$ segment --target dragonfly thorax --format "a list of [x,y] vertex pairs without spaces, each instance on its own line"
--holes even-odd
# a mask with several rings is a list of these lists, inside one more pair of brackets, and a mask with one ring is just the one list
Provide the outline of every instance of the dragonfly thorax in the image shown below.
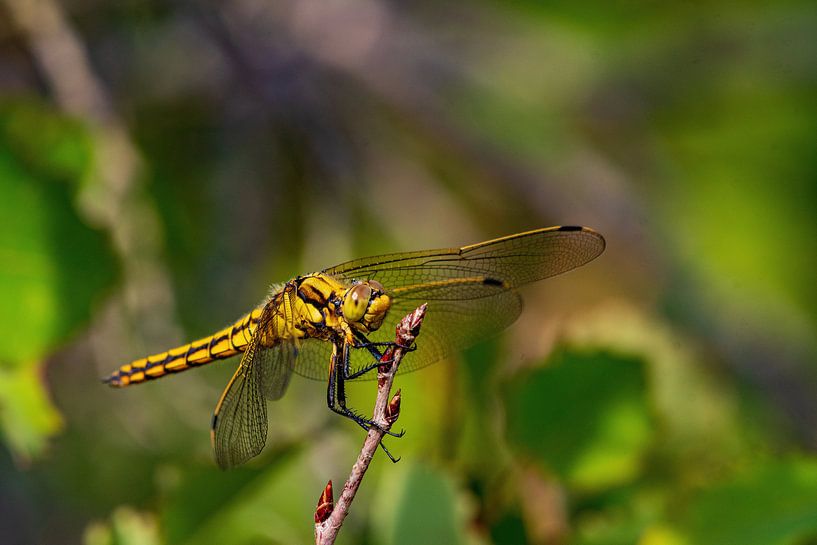
[[379,282],[372,280],[347,280],[322,273],[315,273],[292,280],[278,297],[272,297],[271,304],[276,307],[283,304],[285,293],[290,290],[296,295],[292,299],[292,319],[282,318],[278,334],[274,336],[277,341],[288,336],[313,338],[328,340],[339,335],[352,342],[354,330],[364,334],[375,331],[381,327],[391,305],[391,298],[385,294],[385,289]]

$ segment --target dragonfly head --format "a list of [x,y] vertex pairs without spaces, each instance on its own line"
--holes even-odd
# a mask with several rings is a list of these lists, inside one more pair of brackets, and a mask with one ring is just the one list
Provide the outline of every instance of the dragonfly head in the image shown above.
[[376,331],[382,324],[391,303],[390,297],[385,294],[385,288],[378,282],[374,280],[365,280],[353,284],[344,294],[342,305],[342,313],[347,322],[352,326],[364,332]]

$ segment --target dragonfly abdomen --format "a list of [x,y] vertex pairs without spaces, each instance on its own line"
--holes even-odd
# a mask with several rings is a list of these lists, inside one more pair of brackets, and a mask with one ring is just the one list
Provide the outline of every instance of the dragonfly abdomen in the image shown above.
[[112,386],[123,387],[161,377],[167,374],[179,372],[215,361],[232,357],[244,351],[256,329],[261,315],[261,309],[256,309],[233,324],[209,336],[164,352],[138,359],[122,366],[103,381]]

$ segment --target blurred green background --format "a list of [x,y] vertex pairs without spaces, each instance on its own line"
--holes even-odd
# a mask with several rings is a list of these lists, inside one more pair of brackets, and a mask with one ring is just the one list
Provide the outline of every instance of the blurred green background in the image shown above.
[[[608,251],[586,268],[525,288],[526,311],[509,331],[446,362],[402,377],[404,438],[388,442],[400,463],[377,456],[340,535],[339,544],[807,544],[817,542],[817,15],[814,2],[610,3],[535,2],[415,3],[338,0],[187,2],[72,0],[0,0],[0,519],[1,543],[166,544],[294,544],[311,542],[313,509],[328,478],[341,487],[364,436],[358,428],[325,409],[325,384],[296,378],[284,400],[271,405],[268,448],[244,468],[221,473],[212,460],[208,435],[211,412],[236,363],[232,360],[134,388],[113,391],[98,382],[116,366],[222,328],[262,300],[270,284],[362,255],[465,244],[530,228],[560,224],[587,224],[607,236]],[[351,388],[353,405],[368,412],[374,393],[370,381]]]

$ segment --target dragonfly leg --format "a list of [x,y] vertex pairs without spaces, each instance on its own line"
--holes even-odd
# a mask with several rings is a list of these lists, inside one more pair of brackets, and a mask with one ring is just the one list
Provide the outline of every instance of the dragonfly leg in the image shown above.
[[334,399],[334,393],[328,396],[331,400],[328,406],[330,410],[353,421],[366,431],[373,427],[378,429],[387,435],[398,438],[405,434],[405,429],[398,432],[394,432],[384,429],[377,423],[359,414],[346,406],[345,393],[342,393],[343,389],[340,385],[343,380],[338,377],[339,380],[336,381],[337,393],[337,404]]
[[[328,408],[334,412],[352,420],[367,431],[373,426],[386,434],[395,437],[402,437],[406,431],[402,430],[398,433],[384,429],[378,424],[370,419],[364,417],[346,406],[345,383],[346,375],[348,371],[349,347],[345,343],[339,352],[340,356],[334,355],[338,353],[337,349],[332,357],[335,358],[330,373],[327,392],[327,402]],[[343,359],[339,362],[337,361],[338,357]],[[389,454],[390,459],[394,461],[393,457]]]
[[345,379],[350,380],[355,379],[367,373],[383,364],[388,362],[383,361],[383,354],[377,347],[384,346],[386,347],[394,345],[394,343],[384,342],[370,342],[362,333],[356,332],[356,338],[358,343],[353,347],[367,349],[375,361],[351,373],[351,371],[349,363],[351,359],[347,356],[345,359],[344,371],[345,375]]
[[399,347],[409,351],[414,350],[415,348],[414,344],[410,345],[403,345],[396,343],[393,341],[382,342],[378,342],[364,341],[354,347],[359,348],[366,348],[370,350],[371,353],[371,347]]
[[360,347],[368,348],[371,346],[382,346],[387,347],[400,348],[407,352],[415,351],[417,348],[416,343],[405,345],[397,343],[392,341],[390,342],[373,342],[365,343]]
[[360,377],[384,364],[391,364],[394,360],[384,360],[383,354],[378,347],[395,348],[401,348],[407,351],[411,351],[416,350],[416,345],[406,346],[393,342],[370,342],[362,333],[356,332],[356,336],[358,343],[353,348],[362,348],[368,350],[373,357],[375,361],[353,372],[348,367],[349,358],[345,359],[347,363],[345,379],[350,380]]
[[354,334],[358,344],[355,345],[355,348],[365,348],[377,359],[382,358],[382,354],[378,349],[378,347],[387,347],[401,348],[407,351],[412,351],[416,350],[416,344],[412,343],[411,345],[402,345],[393,341],[379,342],[375,342],[369,341],[367,337],[362,333],[356,330]]
[[390,452],[383,442],[381,441],[379,445],[383,451],[391,461],[391,462],[396,463],[400,461],[401,457],[399,457],[395,458]]
[[[360,368],[353,372],[350,372],[345,378],[348,380],[353,380],[383,365],[390,365],[395,360],[391,359],[384,359],[382,354],[375,357],[375,361]],[[411,348],[401,347],[405,350],[415,350],[417,347],[409,347]],[[393,346],[399,346],[394,343],[384,343]]]

